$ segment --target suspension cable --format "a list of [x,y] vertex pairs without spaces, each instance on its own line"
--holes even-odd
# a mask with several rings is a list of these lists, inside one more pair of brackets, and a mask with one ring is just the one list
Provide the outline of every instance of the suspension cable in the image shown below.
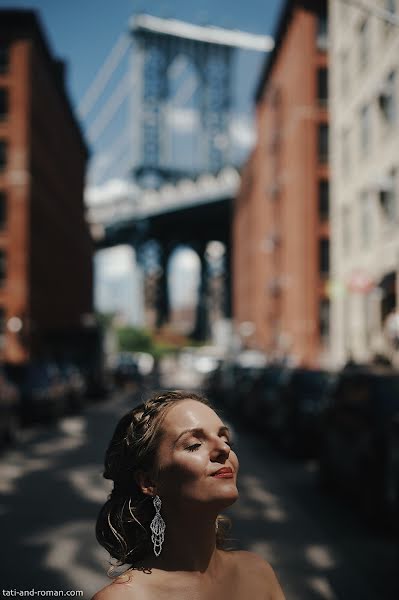
[[118,39],[115,45],[101,67],[92,83],[84,95],[78,106],[78,113],[82,119],[86,118],[106,86],[112,75],[120,63],[130,45],[131,41],[127,34],[122,34]]
[[[117,136],[114,142],[108,147],[104,158],[104,154],[99,154],[96,161],[96,154],[89,168],[89,177],[97,181],[103,178],[104,174],[108,172],[111,167],[115,163],[116,159],[121,157],[122,151],[127,150],[129,145],[131,142],[131,137],[130,132],[126,129],[122,135]],[[130,156],[129,151],[126,155]],[[96,163],[100,163],[97,167]]]
[[121,81],[108,101],[98,115],[89,128],[88,133],[89,140],[93,144],[98,138],[107,126],[121,105],[127,97],[132,87],[132,80],[129,72],[127,73]]

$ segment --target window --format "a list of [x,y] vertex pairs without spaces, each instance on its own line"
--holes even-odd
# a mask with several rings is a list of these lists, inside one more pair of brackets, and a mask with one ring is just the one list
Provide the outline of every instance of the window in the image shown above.
[[7,119],[9,110],[9,104],[8,91],[5,87],[0,87],[0,121],[3,121]]
[[[396,0],[385,0],[384,3],[384,9],[394,17],[396,16]],[[384,35],[388,34],[395,29],[395,26],[387,20],[385,20],[384,23]]]
[[0,249],[0,286],[3,286],[6,278],[6,276],[7,264],[6,266],[7,259],[5,251]]
[[7,209],[6,204],[6,194],[4,191],[0,190],[0,230],[4,229],[6,222],[6,213]]
[[393,70],[389,75],[386,80],[383,84],[379,92],[378,97],[378,101],[380,109],[385,121],[389,123],[393,123],[396,118],[396,95],[395,91],[396,83],[396,75]]
[[4,170],[7,164],[7,142],[4,140],[0,140],[0,172]]
[[276,155],[279,151],[281,143],[281,129],[276,126],[274,126],[274,127],[270,129],[270,141],[269,148],[270,152],[272,155]]
[[317,97],[319,105],[326,106],[328,101],[328,72],[326,68],[319,68],[317,72]]
[[349,129],[344,129],[342,133],[342,147],[341,154],[342,162],[341,169],[344,176],[348,175],[350,168],[350,163],[349,140]]
[[345,253],[349,253],[351,248],[351,241],[352,237],[351,226],[351,208],[347,205],[342,208],[342,248]]
[[368,248],[370,244],[372,237],[372,224],[373,220],[372,209],[372,199],[370,194],[366,191],[362,191],[359,198],[360,206],[360,243],[363,249]]
[[359,28],[359,66],[362,71],[367,65],[369,58],[369,37],[370,39],[369,32],[368,19],[363,20]]
[[360,146],[361,154],[364,156],[368,154],[370,145],[370,106],[363,106],[360,112]]
[[6,323],[6,312],[4,308],[5,307],[0,307],[0,349],[4,349],[5,343]]
[[349,50],[342,50],[340,54],[340,64],[341,78],[340,82],[341,88],[341,92],[344,96],[348,93],[349,87],[349,74],[348,70],[349,64]]
[[324,277],[329,274],[329,239],[324,238],[319,241],[319,271],[321,276]]
[[397,222],[398,213],[397,200],[396,184],[397,174],[396,169],[392,169],[390,172],[385,185],[381,187],[379,194],[380,203],[384,215],[386,219],[389,223],[393,223]]
[[1,42],[0,43],[0,74],[4,74],[8,72],[9,71],[10,57],[9,47],[8,45]]
[[271,96],[270,94],[271,106],[272,106],[274,110],[278,111],[281,107],[282,99],[281,89],[277,86],[273,86],[271,89]]
[[347,22],[349,14],[348,8],[349,8],[346,2],[341,2],[339,3],[340,11],[340,20],[343,22],[344,26]]
[[319,180],[319,218],[321,222],[326,222],[329,218],[329,184],[328,180]]
[[322,340],[326,340],[329,336],[330,328],[330,303],[328,299],[325,298],[320,300],[319,305],[319,333]]
[[327,50],[328,44],[328,27],[327,14],[320,14],[317,18],[317,28],[316,45],[319,50],[323,51]]
[[318,157],[320,163],[326,163],[328,160],[328,133],[329,135],[328,125],[323,123],[324,124],[319,124],[318,129]]

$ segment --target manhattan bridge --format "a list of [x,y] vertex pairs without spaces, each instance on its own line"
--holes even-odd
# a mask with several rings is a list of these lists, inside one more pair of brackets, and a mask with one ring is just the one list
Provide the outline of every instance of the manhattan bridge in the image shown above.
[[[229,134],[229,120],[233,106],[232,85],[234,52],[239,49],[267,52],[273,48],[272,38],[217,27],[201,26],[139,13],[131,19],[128,33],[122,35],[101,68],[79,107],[80,118],[88,125],[89,140],[93,145],[119,117],[119,131],[114,140],[108,141],[108,160],[98,161],[103,170],[102,187],[104,191],[101,202],[88,204],[88,217],[98,250],[124,243],[132,246],[144,275],[144,302],[156,315],[156,325],[160,326],[168,320],[167,264],[173,251],[182,244],[195,249],[202,265],[195,330],[192,335],[202,339],[206,336],[209,313],[215,303],[221,315],[229,318],[231,309],[230,278],[231,241],[230,236],[232,204],[240,182],[239,172],[232,162]],[[180,140],[180,161],[170,124],[175,116],[197,120],[190,142]],[[107,181],[106,172],[112,159],[128,161],[126,175],[116,183]],[[91,115],[114,78],[113,93],[90,122]],[[222,250],[212,260],[208,243],[216,241]],[[210,281],[212,271],[219,279],[218,293],[211,293]],[[118,113],[124,102],[127,107],[127,116],[122,122]]]

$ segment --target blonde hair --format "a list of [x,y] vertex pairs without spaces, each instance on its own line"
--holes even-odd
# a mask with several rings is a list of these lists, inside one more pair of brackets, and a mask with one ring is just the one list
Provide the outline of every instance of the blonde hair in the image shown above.
[[[152,552],[151,534],[149,526],[154,514],[151,497],[142,492],[135,479],[135,473],[139,470],[149,472],[157,466],[157,450],[162,432],[161,425],[169,407],[180,401],[191,399],[210,406],[209,401],[203,396],[195,393],[183,391],[169,391],[154,395],[122,417],[118,423],[105,455],[104,478],[114,481],[113,489],[98,515],[96,526],[96,536],[99,543],[119,562],[110,568],[109,575],[115,567],[126,565],[132,566],[146,555]],[[231,527],[230,519],[222,515],[218,515],[216,525],[216,546],[221,549],[229,550],[226,545],[226,535]]]

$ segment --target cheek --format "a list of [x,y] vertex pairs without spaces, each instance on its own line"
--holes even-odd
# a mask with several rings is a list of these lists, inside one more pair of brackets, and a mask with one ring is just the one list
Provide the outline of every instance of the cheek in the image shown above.
[[199,451],[195,452],[181,451],[168,455],[163,455],[160,462],[160,480],[163,485],[177,485],[189,482],[193,482],[206,475],[206,471],[209,457]]

